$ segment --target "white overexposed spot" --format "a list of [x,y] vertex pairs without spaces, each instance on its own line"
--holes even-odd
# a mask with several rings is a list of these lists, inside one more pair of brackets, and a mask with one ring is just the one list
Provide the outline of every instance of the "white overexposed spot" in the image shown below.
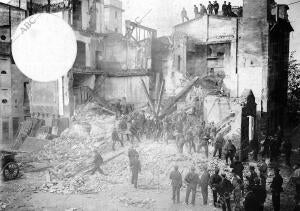
[[62,19],[54,15],[43,13],[36,14],[27,18],[21,22],[12,38],[12,52],[14,60],[18,68],[28,77],[34,80],[44,82],[56,80],[67,73],[72,67],[76,57],[77,52],[76,37],[71,27]]

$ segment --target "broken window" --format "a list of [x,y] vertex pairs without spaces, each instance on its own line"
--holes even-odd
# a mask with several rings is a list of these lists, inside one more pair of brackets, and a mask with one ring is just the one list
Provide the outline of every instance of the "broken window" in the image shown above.
[[230,55],[230,43],[218,43],[214,44],[209,44],[207,47],[207,71],[210,75],[212,74],[220,77],[224,77],[224,69],[226,65],[225,59],[229,57]]
[[2,104],[7,104],[8,100],[6,99],[2,99]]
[[86,66],[86,45],[85,43],[81,41],[77,41],[77,54],[75,62],[75,65],[80,66]]
[[77,29],[81,29],[82,27],[81,19],[82,15],[81,14],[82,6],[82,2],[78,0],[74,0],[73,3],[73,23],[74,27],[79,28]]

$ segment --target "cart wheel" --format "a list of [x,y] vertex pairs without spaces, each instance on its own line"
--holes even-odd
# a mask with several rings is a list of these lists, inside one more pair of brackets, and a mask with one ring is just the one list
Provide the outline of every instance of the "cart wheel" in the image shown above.
[[11,180],[16,179],[19,173],[19,167],[17,163],[15,162],[10,162],[8,163],[7,163],[3,169],[3,176],[5,180]]

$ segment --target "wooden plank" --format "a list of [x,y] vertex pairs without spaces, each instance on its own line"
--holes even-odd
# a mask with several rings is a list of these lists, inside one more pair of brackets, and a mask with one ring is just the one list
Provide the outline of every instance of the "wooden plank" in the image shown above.
[[180,92],[181,93],[178,93],[173,101],[163,110],[161,116],[160,114],[159,118],[163,118],[168,112],[168,110],[172,108],[182,97],[190,91],[190,90],[195,84],[199,79],[199,77],[196,77],[188,83]]
[[161,84],[159,96],[157,105],[156,110],[157,115],[159,115],[160,110],[161,106],[162,99],[165,86],[165,80],[163,80]]
[[142,84],[144,92],[147,98],[148,102],[150,106],[150,108],[154,115],[157,116],[157,115],[154,108],[154,104],[149,94],[146,86],[144,81],[141,79]]

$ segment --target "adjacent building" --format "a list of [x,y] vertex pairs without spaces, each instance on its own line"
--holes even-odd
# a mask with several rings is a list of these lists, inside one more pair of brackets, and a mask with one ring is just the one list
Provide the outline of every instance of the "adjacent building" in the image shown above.
[[257,106],[257,116],[261,126],[267,128],[269,133],[274,132],[279,125],[283,126],[287,95],[288,57],[289,59],[289,39],[290,33],[293,29],[288,19],[287,11],[289,9],[287,5],[276,4],[273,0],[244,0],[242,9],[243,13],[238,13],[229,17],[218,15],[206,15],[174,26],[172,55],[173,62],[171,71],[175,72],[179,72],[187,76],[201,76],[207,82],[215,82],[215,89],[222,92],[222,95],[231,98],[239,98],[245,90],[252,90]]
[[9,143],[17,134],[20,122],[30,115],[28,90],[29,84],[29,79],[18,70],[11,55],[11,36],[20,22],[26,18],[26,1],[12,1],[10,5],[0,3],[0,77],[0,143]]

